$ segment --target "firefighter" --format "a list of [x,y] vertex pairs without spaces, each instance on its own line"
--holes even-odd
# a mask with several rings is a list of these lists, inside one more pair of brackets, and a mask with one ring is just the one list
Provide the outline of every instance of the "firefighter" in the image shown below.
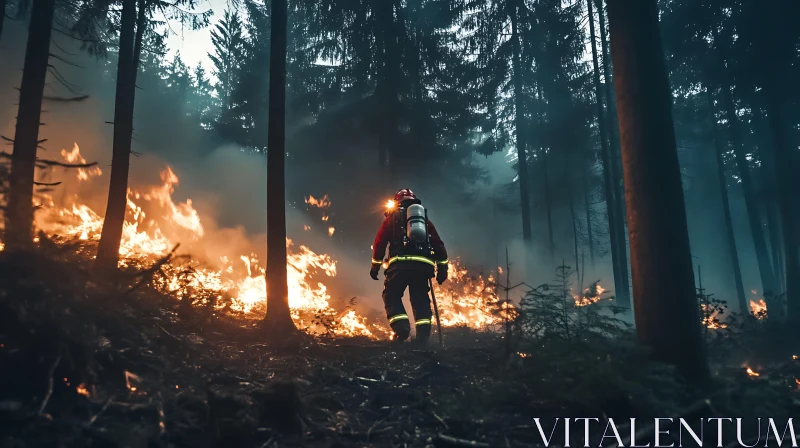
[[378,281],[378,276],[388,244],[389,253],[382,296],[388,320],[394,333],[393,342],[401,343],[410,337],[410,323],[402,299],[405,289],[409,289],[410,301],[416,326],[417,342],[423,345],[427,343],[431,333],[431,322],[432,314],[429,294],[429,281],[435,274],[437,282],[441,284],[447,279],[448,269],[448,256],[444,245],[421,203],[410,189],[400,189],[388,204],[384,220],[374,240],[370,277]]

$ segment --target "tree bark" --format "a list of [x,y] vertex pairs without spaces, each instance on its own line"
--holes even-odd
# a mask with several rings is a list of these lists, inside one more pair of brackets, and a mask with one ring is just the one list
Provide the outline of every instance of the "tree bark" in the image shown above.
[[6,217],[6,243],[9,249],[30,247],[32,243],[33,217],[33,195],[35,168],[43,97],[49,58],[49,51],[55,5],[55,0],[33,0],[33,4],[27,42],[19,100],[19,105],[9,179],[9,192]]
[[[146,0],[138,0],[138,15],[137,20],[133,54],[132,81],[130,85],[131,93],[130,92],[131,97],[135,99],[136,82],[138,75],[138,71],[140,64],[141,54],[143,43],[143,36],[147,21]],[[133,130],[132,124],[130,129]]]
[[706,93],[710,116],[710,123],[715,152],[718,178],[724,217],[726,237],[728,244],[728,248],[737,294],[737,303],[740,309],[740,313],[744,315],[749,313],[749,307],[746,297],[741,273],[741,269],[732,221],[730,206],[727,188],[727,181],[723,156],[723,149],[718,130],[713,98],[711,91],[706,86]]
[[134,61],[135,44],[136,0],[123,0],[119,46],[114,122],[112,164],[106,211],[96,258],[96,268],[101,271],[107,271],[117,267],[127,204],[127,195],[133,121],[136,69],[137,65]]
[[549,187],[549,173],[547,147],[544,140],[544,125],[543,121],[544,99],[541,90],[541,83],[537,82],[536,90],[538,123],[539,135],[539,148],[542,160],[543,175],[542,177],[545,200],[546,214],[548,230],[548,244],[550,259],[552,262],[555,258],[555,249],[552,216],[552,200]]
[[[627,282],[622,279],[627,276],[627,258],[623,266],[620,254],[622,246],[619,241],[619,231],[618,226],[622,225],[621,217],[617,215],[618,206],[616,202],[622,198],[617,199],[612,155],[608,144],[606,132],[607,130],[600,82],[599,69],[592,0],[587,0],[593,68],[593,77],[596,97],[598,129],[600,134],[601,152],[601,162],[603,166],[603,176],[607,213],[614,282],[615,289],[627,288]],[[619,305],[630,307],[628,294],[617,294]]]
[[379,125],[378,150],[379,168],[385,179],[391,181],[393,177],[392,162],[393,145],[396,141],[396,132],[398,125],[397,113],[399,108],[396,76],[400,72],[399,55],[397,49],[397,39],[395,27],[396,22],[394,12],[395,0],[383,0],[377,3],[375,14],[378,28],[376,34],[376,38],[379,42],[381,54],[378,69],[378,79],[375,92],[379,102],[378,106],[381,120]]
[[590,189],[588,183],[589,174],[587,173],[581,176],[584,195],[584,203],[587,237],[587,244],[589,247],[591,265],[594,266],[595,257],[594,246],[593,226],[591,220],[592,211]]
[[7,0],[0,0],[0,40],[2,40],[2,35],[3,27],[5,16],[5,12],[6,8]]
[[519,181],[523,239],[527,246],[531,241],[531,225],[527,159],[524,126],[524,98],[522,80],[521,48],[517,18],[518,12],[515,4],[511,11],[513,59],[513,78],[515,113],[515,131]]
[[792,192],[794,188],[793,171],[795,152],[791,147],[791,138],[789,134],[790,125],[786,119],[785,101],[782,96],[779,87],[785,85],[781,81],[782,74],[771,73],[764,89],[767,97],[768,119],[774,144],[774,152],[777,170],[778,192],[778,198],[780,209],[785,272],[784,277],[786,282],[785,297],[787,308],[787,323],[789,328],[795,329],[796,334],[800,336],[800,258],[796,225],[797,219]]
[[287,0],[272,0],[271,11],[271,25],[269,99],[268,147],[267,156],[267,261],[266,271],[267,281],[267,310],[265,321],[269,330],[279,332],[294,331],[295,327],[291,317],[288,298],[285,193],[285,115],[286,81],[287,25]]
[[790,78],[792,58],[796,58],[795,44],[797,39],[790,31],[794,25],[790,17],[796,17],[800,9],[791,0],[782,0],[770,14],[758,11],[767,32],[759,35],[756,45],[763,60],[757,65],[761,70],[762,83],[768,122],[772,140],[777,182],[777,194],[781,220],[786,288],[785,293],[787,327],[793,330],[795,338],[800,337],[800,259],[797,229],[798,216],[796,208],[794,169],[797,163],[797,152],[793,146],[791,131],[793,125],[787,116],[790,105],[785,93],[794,80]]
[[616,292],[617,300],[620,306],[629,307],[631,303],[627,237],[626,226],[625,194],[622,173],[620,145],[619,141],[616,105],[613,96],[613,86],[610,71],[610,63],[611,59],[609,55],[605,16],[603,6],[603,0],[597,0],[597,5],[601,43],[605,101],[608,118],[606,122],[607,136],[610,142],[609,147],[609,168],[615,202],[614,207],[614,232],[616,236],[615,240],[617,245],[619,277],[620,284],[616,286]]
[[760,195],[767,224],[768,239],[772,262],[772,266],[775,277],[775,289],[776,293],[783,290],[785,286],[783,255],[783,242],[781,228],[781,219],[779,199],[780,192],[776,181],[778,168],[775,161],[774,142],[770,141],[768,126],[761,112],[762,102],[757,100],[755,104],[751,105],[752,117],[752,126],[761,143],[759,145],[759,157],[762,163],[759,172],[762,186]]
[[569,158],[564,154],[563,161],[563,171],[566,187],[566,192],[568,196],[569,207],[573,234],[573,253],[575,260],[575,265],[576,283],[579,293],[582,292],[582,287],[581,276],[582,268],[580,264],[579,249],[579,235],[573,197],[572,179],[570,179],[568,162]]
[[773,271],[764,233],[761,216],[758,212],[758,202],[756,198],[749,163],[746,158],[743,142],[740,132],[741,127],[732,97],[730,84],[727,79],[726,69],[721,66],[721,87],[724,107],[729,126],[729,133],[734,152],[734,156],[737,167],[737,171],[741,180],[747,213],[753,239],[763,292],[764,299],[768,307],[773,303],[773,308],[778,309],[774,305],[775,284]]
[[675,366],[690,381],[702,383],[710,379],[700,321],[700,316],[695,287],[684,201],[671,108],[671,94],[659,31],[657,0],[609,0],[608,4],[615,87],[619,118],[630,243],[636,329],[639,341],[652,348],[656,357]]

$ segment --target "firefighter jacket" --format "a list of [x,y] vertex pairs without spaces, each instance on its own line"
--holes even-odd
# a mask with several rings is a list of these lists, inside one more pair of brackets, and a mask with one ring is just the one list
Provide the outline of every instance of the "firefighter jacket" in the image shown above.
[[387,270],[400,269],[409,269],[425,271],[433,275],[433,267],[447,265],[448,257],[445,246],[432,222],[428,219],[427,224],[430,246],[430,253],[414,253],[406,249],[404,245],[404,239],[402,217],[398,211],[394,211],[385,218],[374,240],[372,259],[372,264],[381,264],[388,245],[389,254]]

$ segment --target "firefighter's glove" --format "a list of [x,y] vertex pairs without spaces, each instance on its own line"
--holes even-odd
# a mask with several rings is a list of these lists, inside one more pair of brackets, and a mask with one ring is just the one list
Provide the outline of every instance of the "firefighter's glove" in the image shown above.
[[448,265],[446,264],[439,264],[437,270],[437,272],[436,279],[439,285],[443,284],[447,279],[448,275]]
[[380,264],[373,263],[370,270],[370,277],[374,280],[379,280],[378,278],[378,274],[381,266]]

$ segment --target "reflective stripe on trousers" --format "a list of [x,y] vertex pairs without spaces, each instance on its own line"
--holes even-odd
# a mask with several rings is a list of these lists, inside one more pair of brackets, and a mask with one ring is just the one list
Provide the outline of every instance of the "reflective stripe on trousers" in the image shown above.
[[402,320],[408,320],[409,318],[407,314],[397,314],[399,315],[395,315],[389,318],[389,323],[391,324],[397,321]]

